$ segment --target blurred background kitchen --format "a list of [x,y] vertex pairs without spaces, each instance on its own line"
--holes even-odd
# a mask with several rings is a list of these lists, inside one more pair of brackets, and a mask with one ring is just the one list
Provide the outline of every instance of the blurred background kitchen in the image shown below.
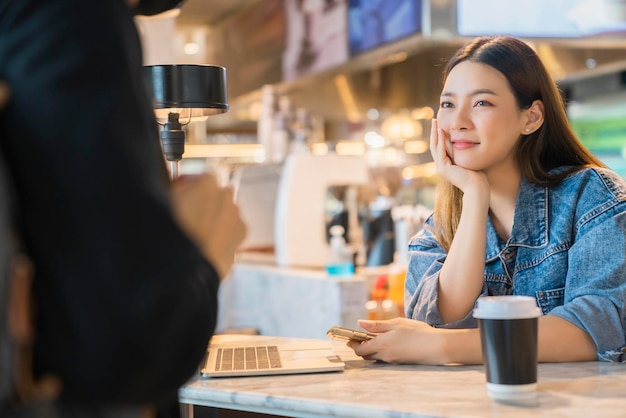
[[626,0],[279,0],[186,0],[177,12],[136,20],[143,40],[145,64],[208,64],[226,67],[230,112],[187,123],[187,142],[179,172],[213,171],[224,185],[231,184],[250,231],[232,273],[221,289],[220,332],[246,332],[273,335],[323,337],[331,325],[355,327],[357,318],[389,318],[403,314],[403,287],[408,241],[432,210],[436,175],[428,147],[430,120],[438,110],[442,66],[458,47],[477,35],[506,34],[523,38],[534,47],[561,88],[574,129],[586,145],[607,164],[626,178]]

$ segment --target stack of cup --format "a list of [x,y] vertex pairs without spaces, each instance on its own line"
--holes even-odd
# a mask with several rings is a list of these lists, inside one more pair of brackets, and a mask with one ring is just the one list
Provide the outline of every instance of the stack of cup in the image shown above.
[[541,311],[537,306],[534,298],[526,296],[488,296],[479,298],[473,313],[474,317],[478,319],[481,341],[483,360],[486,374],[488,395],[494,399],[506,401],[522,401],[535,398],[537,386],[537,354],[538,320],[541,315]]

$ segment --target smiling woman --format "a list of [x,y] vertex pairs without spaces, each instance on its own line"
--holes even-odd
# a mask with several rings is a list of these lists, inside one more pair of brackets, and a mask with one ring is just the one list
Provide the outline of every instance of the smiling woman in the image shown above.
[[[447,79],[445,89],[441,96],[441,104],[438,116],[439,127],[448,133],[450,142],[447,152],[453,164],[474,171],[482,171],[493,180],[517,165],[515,149],[521,134],[527,134],[536,130],[543,121],[543,102],[536,100],[526,109],[519,109],[514,95],[505,76],[492,67],[485,64],[466,61],[457,65],[450,73]],[[455,179],[454,182],[463,181],[466,177],[464,172],[462,178]],[[519,178],[512,177],[511,182],[518,182]],[[512,184],[514,190],[518,188]]]
[[405,290],[406,318],[360,324],[368,331],[382,334],[363,344],[349,343],[363,357],[393,362],[412,362],[433,364],[482,362],[481,345],[472,311],[478,298],[487,295],[521,295],[533,297],[543,314],[539,321],[538,350],[539,362],[599,360],[625,361],[626,335],[626,260],[626,183],[582,146],[569,125],[560,94],[537,54],[523,41],[510,37],[487,37],[474,40],[458,51],[449,62],[445,71],[438,119],[433,121],[431,133],[431,151],[440,179],[434,214],[409,244],[410,258]]

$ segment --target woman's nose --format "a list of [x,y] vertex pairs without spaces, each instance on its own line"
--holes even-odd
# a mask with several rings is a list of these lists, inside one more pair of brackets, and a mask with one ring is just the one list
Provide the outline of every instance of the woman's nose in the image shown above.
[[468,113],[465,109],[461,108],[457,108],[455,112],[451,115],[450,122],[449,126],[451,130],[462,131],[470,129],[472,125],[471,119]]

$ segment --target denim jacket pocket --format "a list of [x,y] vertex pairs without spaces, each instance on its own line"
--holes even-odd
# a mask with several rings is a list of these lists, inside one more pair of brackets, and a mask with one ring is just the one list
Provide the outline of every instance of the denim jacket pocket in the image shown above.
[[565,287],[560,288],[549,290],[542,290],[536,292],[536,297],[538,305],[541,309],[544,316],[547,314],[553,309],[564,304]]

